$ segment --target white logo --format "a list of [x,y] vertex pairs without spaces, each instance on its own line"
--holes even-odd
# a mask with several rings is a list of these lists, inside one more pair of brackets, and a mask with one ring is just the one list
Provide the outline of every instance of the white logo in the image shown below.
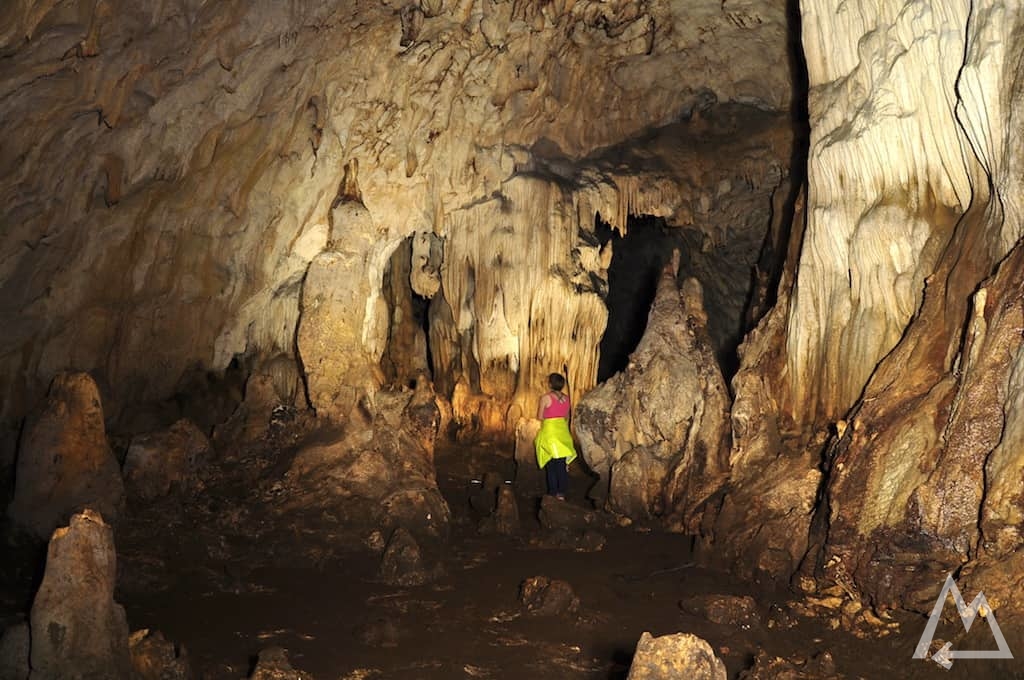
[[953,579],[949,573],[929,618],[928,623],[912,658],[925,659],[941,616],[948,592],[952,594],[957,609],[966,631],[969,631],[976,617],[980,614],[988,623],[998,646],[998,650],[951,650],[952,643],[948,642],[930,658],[947,670],[951,668],[954,659],[1012,659],[1013,657],[995,618],[994,614],[983,593],[979,592],[969,606],[965,604],[962,596]]

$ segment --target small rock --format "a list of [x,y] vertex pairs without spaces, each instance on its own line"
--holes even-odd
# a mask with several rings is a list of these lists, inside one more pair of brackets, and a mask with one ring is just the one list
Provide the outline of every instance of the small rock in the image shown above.
[[526,579],[520,586],[520,601],[530,614],[545,616],[557,616],[577,613],[580,603],[571,586],[565,581],[539,576]]
[[695,615],[701,616],[716,624],[725,625],[747,629],[761,623],[761,618],[755,600],[749,596],[738,596],[713,594],[695,596],[683,599],[679,604],[683,610]]
[[288,660],[286,650],[280,647],[271,647],[260,652],[256,666],[248,680],[314,680],[311,674],[293,669]]
[[644,632],[638,643],[627,680],[727,680],[726,667],[706,641],[692,634],[680,633],[654,638],[649,632]]

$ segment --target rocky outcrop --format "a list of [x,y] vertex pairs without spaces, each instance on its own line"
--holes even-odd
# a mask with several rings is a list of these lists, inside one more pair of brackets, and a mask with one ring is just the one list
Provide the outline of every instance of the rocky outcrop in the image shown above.
[[97,513],[88,510],[72,517],[69,526],[55,531],[48,548],[45,573],[32,605],[30,616],[30,663],[33,680],[132,680],[128,627],[124,609],[114,601],[116,561],[112,530]]
[[643,339],[631,356],[628,368],[585,396],[576,407],[576,428],[584,457],[591,469],[603,478],[596,495],[606,496],[609,509],[636,519],[670,515],[684,529],[695,533],[700,518],[697,510],[728,477],[729,423],[729,394],[708,338],[700,285],[692,279],[677,287],[675,276],[678,257],[663,273]]
[[74,512],[88,506],[96,509],[106,517],[116,518],[123,508],[125,492],[118,463],[106,439],[103,409],[97,385],[87,373],[61,373],[54,379],[43,408],[27,422],[18,452],[15,495],[7,511],[12,520],[44,539]]
[[[705,507],[700,533],[714,545],[714,558],[738,565],[741,575],[787,578],[797,570],[820,577],[876,607],[929,608],[946,573],[959,571],[1019,602],[1000,581],[1018,583],[1010,565],[1017,546],[1020,463],[1018,389],[1021,265],[1018,241],[1024,229],[1019,207],[1021,148],[1005,134],[1005,121],[1019,114],[1015,26],[998,2],[943,8],[918,4],[911,13],[865,4],[850,7],[837,22],[834,7],[812,2],[801,5],[810,92],[811,140],[805,219],[799,205],[776,305],[742,344],[741,369],[734,380],[733,435],[729,480]],[[925,70],[933,74],[922,88],[901,87]]]
[[388,537],[398,527],[405,528],[420,545],[433,545],[448,538],[450,511],[438,488],[432,457],[403,427],[405,408],[416,399],[411,392],[381,392],[375,403],[380,410],[349,423],[344,431],[329,431],[297,452],[285,477],[286,492],[281,495],[279,510],[286,513],[311,513],[316,516],[328,511],[337,522],[364,535],[379,531]]
[[[811,220],[794,298],[789,362],[796,408],[836,418],[836,432],[823,458],[830,473],[820,511],[824,548],[816,556],[826,575],[872,604],[929,610],[947,573],[1003,570],[1022,543],[1017,526],[1024,462],[1018,367],[1022,361],[1020,297],[1024,288],[1024,224],[1018,204],[1024,151],[1002,121],[1021,115],[1020,83],[1014,74],[1020,57],[1014,22],[1002,20],[1003,5],[982,3],[941,13],[924,12],[911,31],[885,10],[863,8],[850,17],[874,37],[902,35],[908,46],[906,57],[890,63],[876,60],[875,72],[848,59],[857,41],[808,45],[812,92],[831,91],[837,77],[845,82],[912,77],[903,70],[932,68],[935,75],[924,89],[894,94],[882,88],[861,94],[879,114],[865,120],[843,97],[821,113],[825,121],[812,141],[812,167],[826,189],[808,207],[820,216],[841,214],[843,219]],[[836,286],[808,284],[820,274],[835,280],[837,266],[848,276],[822,317],[808,317],[808,291],[825,300]],[[881,146],[916,149],[878,163],[874,149]],[[856,186],[834,187],[851,167],[858,169]],[[836,363],[833,354],[843,356],[834,390],[826,376]],[[828,316],[842,312],[850,321],[839,334]],[[833,134],[834,126],[865,131],[856,137]],[[848,243],[849,249],[820,246],[826,229],[829,243]],[[816,364],[825,370],[824,380],[806,371]],[[836,241],[836,228],[851,235],[850,241]],[[1005,602],[1024,609],[1018,595]],[[889,48],[873,47],[880,56]]]

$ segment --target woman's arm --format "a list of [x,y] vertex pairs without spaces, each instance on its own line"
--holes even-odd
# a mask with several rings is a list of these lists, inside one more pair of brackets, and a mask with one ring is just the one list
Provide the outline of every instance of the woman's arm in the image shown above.
[[539,401],[537,413],[537,420],[544,420],[544,412],[546,408],[550,405],[551,399],[549,394],[543,394]]

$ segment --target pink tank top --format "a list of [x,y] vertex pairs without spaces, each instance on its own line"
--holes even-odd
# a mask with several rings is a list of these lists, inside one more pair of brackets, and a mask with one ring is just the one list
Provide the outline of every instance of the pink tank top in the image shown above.
[[570,411],[570,400],[567,395],[563,397],[563,401],[559,402],[557,393],[550,391],[549,396],[552,402],[543,410],[543,415],[544,419],[555,418],[567,418]]

